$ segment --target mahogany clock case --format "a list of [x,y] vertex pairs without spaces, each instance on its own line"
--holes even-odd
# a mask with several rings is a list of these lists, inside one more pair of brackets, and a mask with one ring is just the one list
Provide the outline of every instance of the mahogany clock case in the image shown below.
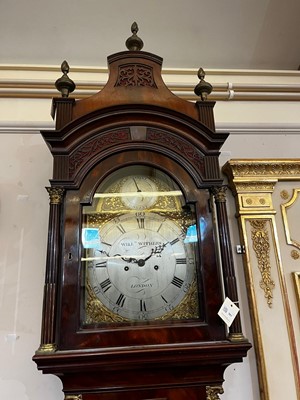
[[[161,78],[161,58],[141,51],[130,51],[115,54],[109,58],[110,75],[108,83],[102,91],[90,98],[78,101],[70,98],[54,99],[54,113],[56,117],[56,130],[41,132],[54,158],[53,177],[51,181],[49,229],[41,344],[33,359],[43,372],[55,374],[61,378],[66,396],[82,395],[84,400],[147,399],[213,399],[207,395],[208,387],[222,384],[224,368],[231,363],[241,361],[251,346],[239,332],[239,340],[229,340],[227,328],[217,314],[224,297],[222,264],[218,258],[219,246],[231,246],[225,240],[219,244],[212,195],[213,188],[220,188],[222,184],[218,159],[220,149],[228,135],[214,132],[213,102],[190,103],[176,97],[166,88]],[[133,176],[146,182],[141,202],[126,200],[105,210],[95,206],[95,197],[108,194],[112,197],[110,190],[105,191],[105,183],[122,172],[123,179],[131,179],[124,188],[134,184]],[[157,290],[144,299],[132,294],[133,313],[129,314],[125,310],[129,303],[130,292],[120,281],[141,278],[151,286],[156,278]],[[157,177],[164,177],[180,194],[177,206],[172,210],[168,208],[170,194],[156,193],[160,181]],[[96,238],[97,244],[105,233],[110,241],[104,249],[83,244],[83,231],[96,227],[100,233]],[[134,253],[120,253],[120,243],[134,243],[141,234],[157,243],[144,248],[136,247]],[[130,86],[122,78],[126,68],[138,75]],[[196,240],[192,245],[186,241],[187,230],[192,224],[196,230]],[[96,250],[105,260],[91,261]],[[90,284],[89,270],[93,272],[97,282]],[[186,270],[194,271],[194,277],[179,274]],[[225,217],[221,217],[217,224],[226,228]],[[108,234],[107,223],[115,230],[116,234]],[[124,198],[125,189],[113,197]],[[156,178],[149,183],[149,176],[155,172]],[[187,295],[183,297],[181,289],[185,285]],[[161,223],[165,223],[163,233],[159,233]],[[120,267],[120,280],[114,266]],[[139,216],[144,212],[142,224]],[[160,282],[169,279],[165,286]]]

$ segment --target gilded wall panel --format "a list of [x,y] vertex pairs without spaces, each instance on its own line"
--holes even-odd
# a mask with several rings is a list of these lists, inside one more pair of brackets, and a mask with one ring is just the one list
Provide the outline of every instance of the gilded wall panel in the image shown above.
[[300,338],[300,321],[297,305],[295,279],[295,272],[300,270],[300,199],[300,159],[298,160],[232,160],[225,164],[223,171],[228,177],[228,183],[236,200],[236,212],[241,242],[246,247],[243,261],[246,280],[256,355],[261,395],[261,400],[281,400],[285,398],[292,400],[300,400],[299,356]]

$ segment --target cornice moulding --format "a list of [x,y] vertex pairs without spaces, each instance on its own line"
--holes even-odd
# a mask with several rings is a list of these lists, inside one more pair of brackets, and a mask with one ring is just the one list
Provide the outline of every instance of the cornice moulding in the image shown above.
[[225,174],[234,182],[252,182],[257,179],[262,179],[263,181],[284,180],[298,180],[300,177],[300,159],[281,159],[232,159],[226,163],[222,169]]
[[[206,69],[206,78],[213,86],[213,91],[210,96],[210,100],[237,101],[300,101],[300,71],[241,70]],[[61,75],[60,66],[46,65],[10,65],[0,64],[0,97],[5,98],[51,98],[58,95],[53,82]],[[78,99],[89,97],[102,89],[107,81],[108,69],[103,67],[83,67],[73,66],[69,74],[76,84],[76,90],[74,96]],[[195,101],[199,98],[194,94],[194,87],[198,84],[197,70],[191,69],[173,69],[169,68],[162,71],[166,83],[169,89],[176,95],[187,100]],[[246,82],[241,82],[242,78]]]
[[[279,135],[294,134],[300,135],[300,124],[263,124],[255,123],[257,124],[248,123],[250,124],[242,123],[228,123],[216,122],[216,132],[228,132],[232,135],[253,134]],[[40,130],[48,130],[55,129],[55,125],[53,121],[0,121],[0,134],[17,133],[40,133]]]
[[[240,69],[213,69],[205,68],[206,75],[237,75],[266,76],[295,76],[300,77],[300,71],[286,70],[262,70]],[[61,69],[59,65],[49,65],[27,64],[0,64],[0,70],[31,71],[42,71],[49,72],[47,71],[61,72]],[[70,70],[71,72],[90,73],[108,73],[108,67],[82,66],[71,66]],[[163,68],[162,73],[167,75],[171,74],[180,75],[194,75],[197,80],[197,75],[198,69],[178,68]]]
[[227,131],[231,134],[269,134],[273,135],[277,134],[281,135],[282,134],[300,134],[300,123],[286,123],[282,124],[278,123],[236,123],[234,122],[230,123],[216,122],[216,132]]

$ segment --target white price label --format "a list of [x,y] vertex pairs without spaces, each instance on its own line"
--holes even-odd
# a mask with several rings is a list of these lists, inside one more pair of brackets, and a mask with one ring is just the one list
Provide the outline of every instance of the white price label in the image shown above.
[[218,314],[222,320],[226,323],[228,327],[230,327],[235,318],[239,311],[239,308],[227,297],[226,297],[218,313]]

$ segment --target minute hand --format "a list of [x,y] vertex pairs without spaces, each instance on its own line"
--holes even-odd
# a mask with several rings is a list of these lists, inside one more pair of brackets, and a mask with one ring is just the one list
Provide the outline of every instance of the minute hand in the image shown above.
[[161,245],[157,246],[156,246],[154,250],[152,248],[153,254],[161,254],[162,252],[169,242],[167,242]]

